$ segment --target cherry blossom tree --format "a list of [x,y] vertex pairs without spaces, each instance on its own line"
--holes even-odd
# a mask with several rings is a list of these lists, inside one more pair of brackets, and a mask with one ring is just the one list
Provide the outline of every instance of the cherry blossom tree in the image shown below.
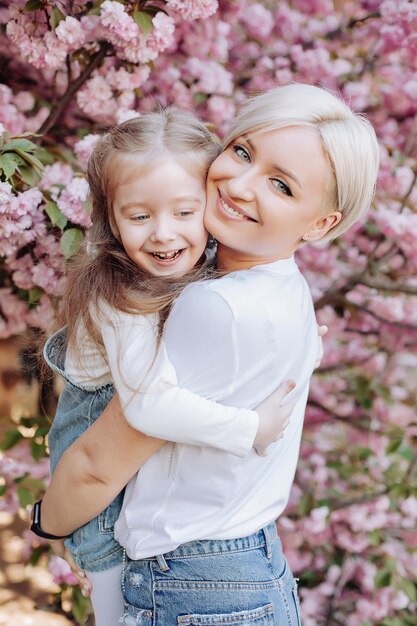
[[[322,367],[313,380],[299,467],[289,506],[278,524],[289,560],[299,580],[304,626],[403,626],[416,623],[417,597],[417,471],[414,448],[417,436],[415,373],[417,365],[417,2],[402,0],[359,0],[352,2],[325,0],[173,0],[159,1],[14,0],[1,7],[0,123],[3,132],[0,145],[0,338],[10,337],[31,328],[47,329],[53,314],[52,301],[63,292],[65,263],[79,247],[89,223],[85,166],[98,135],[110,125],[136,115],[158,102],[194,108],[222,136],[246,96],[292,80],[318,84],[340,93],[354,109],[370,117],[380,139],[381,169],[376,198],[365,219],[335,243],[302,248],[297,259],[312,289],[319,321],[329,326]],[[27,478],[44,466],[46,424],[36,417],[8,433],[2,465],[5,478],[2,506],[12,511],[31,502],[41,491],[45,473],[31,483]],[[70,582],[61,571],[60,580],[65,587]]]

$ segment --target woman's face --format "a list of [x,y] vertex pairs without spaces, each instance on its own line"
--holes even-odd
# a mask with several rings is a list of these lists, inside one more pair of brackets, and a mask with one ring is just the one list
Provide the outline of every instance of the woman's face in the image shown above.
[[307,233],[324,235],[340,218],[340,213],[331,213],[325,204],[332,182],[332,173],[317,130],[311,127],[293,126],[258,134],[237,138],[214,162],[210,168],[207,181],[207,201],[205,217],[206,228],[219,242],[219,264],[226,269],[241,269],[291,256]]

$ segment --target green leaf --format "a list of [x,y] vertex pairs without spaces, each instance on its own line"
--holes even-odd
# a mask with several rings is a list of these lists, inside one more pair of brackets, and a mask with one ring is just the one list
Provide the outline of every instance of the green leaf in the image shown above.
[[298,510],[299,515],[302,517],[306,516],[312,509],[313,507],[313,500],[311,495],[307,493],[304,493],[299,501]]
[[39,181],[40,177],[37,171],[32,167],[28,165],[23,165],[18,167],[18,171],[24,182],[30,186],[36,186]]
[[41,297],[44,292],[43,291],[43,290],[38,287],[34,287],[29,290],[28,295],[28,301],[30,305],[33,305],[38,304]]
[[398,433],[398,434],[393,435],[390,440],[386,449],[386,454],[390,454],[397,451],[400,447],[402,443],[403,438],[403,434],[402,433]]
[[22,438],[23,440],[23,435],[16,429],[11,430],[7,430],[4,434],[3,439],[0,444],[0,449],[4,451],[10,449],[16,445]]
[[29,140],[24,138],[14,138],[9,141],[4,147],[4,152],[9,151],[16,151],[18,150],[24,152],[30,152],[30,153],[34,152],[37,148],[36,144]]
[[414,460],[415,456],[415,452],[411,447],[404,445],[402,445],[398,450],[398,455],[410,462]]
[[62,231],[67,224],[68,220],[62,213],[58,207],[56,203],[51,201],[46,203],[45,207],[45,211],[50,219],[53,226],[58,226]]
[[91,604],[89,599],[83,596],[79,587],[73,587],[72,592],[72,605],[71,610],[76,620],[80,624],[85,624],[89,616],[92,612]]
[[21,507],[25,507],[34,503],[36,499],[35,498],[35,494],[33,494],[25,488],[19,486],[16,490],[19,500]]
[[133,18],[146,37],[153,30],[153,26],[152,19],[151,15],[142,11],[135,9],[133,14]]
[[39,561],[40,557],[41,557],[45,550],[45,546],[39,546],[33,549],[29,561],[30,566],[31,565],[36,565]]
[[25,5],[24,10],[25,12],[29,12],[44,8],[43,7],[43,4],[41,0],[28,0]]
[[41,162],[45,165],[51,165],[55,163],[57,159],[55,154],[54,154],[49,150],[43,147],[38,147],[37,151],[36,153]]
[[66,18],[66,16],[60,11],[58,7],[54,6],[53,6],[51,11],[51,15],[49,21],[50,25],[53,30],[57,27],[60,22]]
[[46,444],[43,442],[38,444],[35,440],[31,440],[31,450],[32,456],[34,460],[38,461],[46,456]]
[[403,590],[413,603],[417,601],[417,591],[415,583],[411,580],[406,578],[402,578],[401,585],[401,590]]
[[202,92],[196,92],[193,97],[196,105],[203,104],[207,101],[208,97],[207,94],[206,94]]
[[23,159],[33,167],[37,168],[39,171],[43,171],[44,167],[42,163],[38,158],[33,155],[23,151],[16,149],[16,153],[20,155]]
[[391,573],[389,569],[385,568],[378,571],[375,577],[375,584],[376,588],[386,587],[390,585],[391,579]]
[[4,495],[5,494],[7,490],[7,486],[5,485],[1,485],[0,488],[0,497]]
[[381,541],[381,533],[379,530],[375,530],[368,533],[368,538],[370,545],[375,546],[376,546],[380,545]]
[[78,229],[74,228],[70,228],[64,232],[62,238],[61,236],[60,245],[64,255],[65,259],[68,259],[76,253],[79,249],[81,245],[84,238],[83,233]]
[[14,154],[4,154],[0,156],[0,168],[3,172],[6,180],[11,178],[14,174],[18,166],[16,162],[13,158]]

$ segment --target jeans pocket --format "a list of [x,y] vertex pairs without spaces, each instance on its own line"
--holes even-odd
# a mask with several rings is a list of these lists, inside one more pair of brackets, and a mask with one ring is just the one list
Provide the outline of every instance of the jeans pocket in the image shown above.
[[132,606],[127,603],[125,603],[124,611],[119,621],[124,626],[151,626],[153,621],[153,615],[152,611],[148,610],[141,610],[136,608]]
[[259,608],[224,614],[202,614],[182,615],[177,618],[177,622],[178,626],[258,626],[275,626],[274,611],[272,604],[267,604]]
[[98,522],[99,532],[103,534],[110,533],[114,533],[114,526],[119,516],[123,501],[124,489],[103,512],[99,514],[98,518]]

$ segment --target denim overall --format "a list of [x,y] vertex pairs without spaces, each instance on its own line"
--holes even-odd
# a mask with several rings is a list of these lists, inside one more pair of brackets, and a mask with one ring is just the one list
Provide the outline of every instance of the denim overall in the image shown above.
[[[65,328],[58,331],[47,340],[44,350],[44,357],[51,369],[61,375],[65,381],[65,387],[60,396],[56,413],[49,435],[50,460],[51,470],[53,472],[65,450],[100,416],[114,395],[114,388],[112,384],[98,385],[80,385],[69,379],[65,372],[65,361],[67,333]],[[123,563],[123,550],[114,538],[113,528],[120,512],[123,500],[124,489],[117,497],[100,515],[77,530],[64,543],[79,567],[88,571],[102,571]]]

